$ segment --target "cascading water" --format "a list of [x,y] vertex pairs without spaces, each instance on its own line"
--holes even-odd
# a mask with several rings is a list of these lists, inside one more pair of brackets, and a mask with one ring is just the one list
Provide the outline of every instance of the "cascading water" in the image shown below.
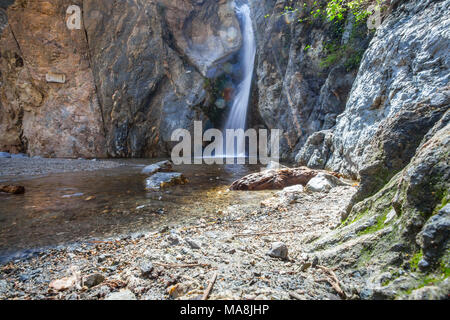
[[[240,16],[242,23],[243,44],[240,57],[240,62],[242,73],[242,82],[238,85],[236,94],[229,114],[225,125],[225,129],[241,129],[245,130],[247,114],[251,88],[256,52],[256,46],[253,27],[250,12],[250,7],[246,4],[242,4],[236,8],[236,12]],[[226,157],[245,157],[245,153],[240,152],[237,150],[245,150],[245,139],[243,140],[238,139],[237,144],[233,150],[229,150],[226,147]]]

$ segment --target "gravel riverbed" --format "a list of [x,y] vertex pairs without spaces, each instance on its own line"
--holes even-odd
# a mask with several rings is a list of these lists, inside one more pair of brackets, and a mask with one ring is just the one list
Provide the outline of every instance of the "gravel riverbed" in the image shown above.
[[119,161],[102,160],[92,159],[94,160],[78,159],[61,159],[39,158],[30,158],[27,157],[23,158],[0,158],[0,180],[4,180],[5,177],[17,179],[31,176],[42,175],[46,175],[54,173],[61,173],[87,171],[91,171],[103,169],[110,169],[122,166]]
[[[294,186],[275,193],[273,197],[244,207],[235,205],[223,209],[218,216],[189,221],[179,225],[164,227],[157,231],[130,235],[49,249],[23,260],[14,260],[0,266],[0,299],[200,299],[212,278],[218,276],[208,299],[341,299],[342,295],[332,285],[333,277],[317,263],[313,252],[307,252],[308,244],[340,224],[340,213],[357,189],[350,186],[337,186],[327,193],[314,193],[303,191],[301,186]],[[344,273],[340,270],[333,270],[347,298],[358,298],[357,286],[359,278]]]

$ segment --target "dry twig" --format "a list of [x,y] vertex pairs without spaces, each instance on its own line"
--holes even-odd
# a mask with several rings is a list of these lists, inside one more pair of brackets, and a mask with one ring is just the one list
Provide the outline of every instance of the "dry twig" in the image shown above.
[[319,266],[316,267],[324,271],[328,276],[328,277],[326,280],[333,288],[339,295],[342,299],[346,299],[347,297],[345,293],[342,289],[340,285],[340,283],[334,271],[326,267],[317,265]]
[[174,268],[182,268],[199,267],[208,267],[211,265],[207,264],[194,263],[190,264],[175,264],[169,263],[171,264],[161,263],[155,262],[154,265],[165,267]]
[[207,289],[206,290],[203,295],[202,300],[207,300],[214,285],[216,281],[217,277],[217,273],[216,271],[213,275],[212,279],[211,279]]
[[256,236],[272,235],[288,233],[299,232],[303,231],[303,229],[293,229],[291,230],[282,231],[276,232],[268,232],[250,233],[244,233],[232,235],[235,237]]

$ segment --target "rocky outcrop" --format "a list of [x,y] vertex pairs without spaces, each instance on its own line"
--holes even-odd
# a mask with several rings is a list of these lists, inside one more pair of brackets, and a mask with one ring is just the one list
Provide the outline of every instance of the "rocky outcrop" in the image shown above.
[[[361,200],[377,191],[398,172],[408,164],[424,136],[443,115],[450,104],[449,70],[450,58],[450,39],[447,31],[450,26],[448,15],[450,8],[450,1],[403,1],[386,19],[378,29],[365,54],[344,111],[338,118],[335,128],[331,132],[315,133],[315,139],[308,141],[296,158],[301,163],[318,163],[317,155],[321,156],[321,166],[361,180],[361,187],[354,202]],[[317,139],[322,136],[327,138]]]
[[[104,0],[48,1],[8,1],[1,12],[1,39],[0,150],[53,157],[147,157],[168,154],[171,146],[170,137],[173,130],[179,128],[191,129],[194,120],[207,119],[201,108],[207,96],[204,86],[205,76],[214,76],[216,65],[228,59],[239,50],[242,40],[239,24],[230,1],[159,0],[149,1],[134,0],[114,2]],[[81,9],[81,28],[70,30],[66,27],[68,5],[78,5]]]
[[450,1],[395,1],[392,12],[378,29],[364,56],[344,111],[338,118],[335,128],[312,134],[297,156],[298,162],[311,164],[315,167],[331,169],[361,180],[358,191],[343,216],[343,224],[332,232],[311,243],[310,249],[319,259],[321,264],[345,268],[349,276],[360,282],[358,292],[360,299],[446,299],[450,285],[448,278],[450,268],[448,239],[448,198],[450,166],[448,158],[450,147],[450,114],[448,110],[450,103],[449,79],[450,41],[448,34]]
[[325,179],[332,181],[336,185],[342,184],[336,176],[339,174],[333,173],[329,174],[322,171],[310,169],[306,167],[301,167],[297,168],[293,168],[271,169],[262,171],[262,172],[250,174],[233,182],[229,190],[260,190],[283,189],[283,188],[299,184],[305,186],[314,178],[319,175]]
[[450,175],[448,154],[450,150],[450,125],[448,121],[449,111],[445,122],[440,121],[424,138],[410,164],[393,178],[385,187],[374,195],[355,205],[350,214],[339,228],[311,244],[310,250],[319,257],[321,263],[329,265],[341,266],[352,272],[357,272],[363,276],[359,281],[364,281],[360,294],[361,298],[422,298],[430,294],[433,299],[446,298],[449,286],[447,273],[450,268],[448,236],[450,229],[447,203],[449,199]]
[[193,121],[206,119],[197,107],[205,101],[204,77],[219,61],[224,60],[240,48],[241,40],[239,25],[232,9],[228,1],[211,1],[199,3],[195,1],[131,1],[116,3],[109,1],[95,1],[85,0],[84,5],[84,18],[99,99],[102,105],[108,152],[113,157],[149,157],[170,154],[170,138],[172,131],[178,128],[192,129]]
[[[106,156],[101,116],[92,73],[88,58],[88,48],[85,35],[82,31],[74,30],[70,31],[65,25],[65,10],[68,5],[65,1],[17,1],[7,8],[7,24],[3,29],[0,40],[1,56],[0,121],[0,149],[13,152],[24,151],[31,155],[42,155],[55,157]],[[65,78],[64,83],[47,82],[47,76],[56,75]],[[72,1],[71,4],[81,5],[81,1]]]
[[[326,19],[314,18],[310,15],[314,1],[300,2],[267,0],[263,1],[251,1],[256,28],[258,46],[257,55],[255,100],[257,104],[254,109],[266,127],[282,129],[281,152],[282,158],[293,160],[295,155],[312,133],[334,127],[337,117],[345,108],[346,101],[356,75],[359,59],[367,46],[370,37],[364,24],[357,24],[350,20],[338,24],[326,22]],[[301,165],[307,165],[307,161]]]

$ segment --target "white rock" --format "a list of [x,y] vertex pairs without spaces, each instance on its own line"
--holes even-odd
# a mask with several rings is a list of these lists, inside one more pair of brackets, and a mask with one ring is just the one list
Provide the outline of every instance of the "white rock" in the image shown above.
[[345,183],[341,181],[337,178],[329,174],[322,172],[315,177],[309,181],[306,187],[306,190],[314,192],[327,192],[331,190],[333,188],[339,185],[346,185]]
[[128,289],[123,289],[118,292],[111,293],[106,296],[105,299],[106,300],[136,300],[136,298],[134,294]]

